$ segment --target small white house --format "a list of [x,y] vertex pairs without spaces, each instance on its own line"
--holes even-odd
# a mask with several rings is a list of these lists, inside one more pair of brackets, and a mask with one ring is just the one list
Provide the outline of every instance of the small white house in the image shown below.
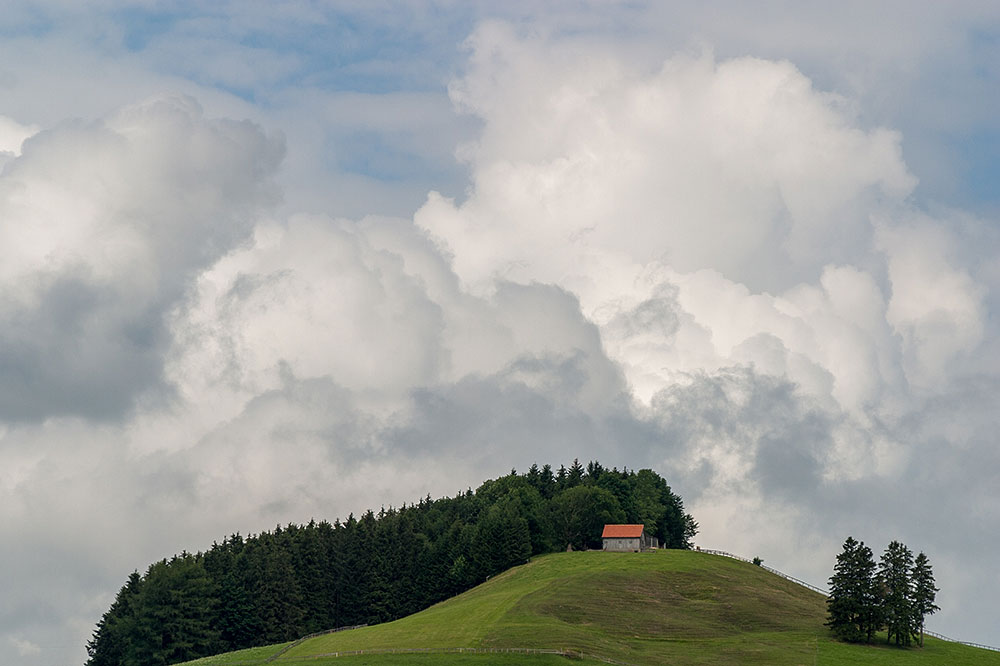
[[607,551],[630,552],[638,552],[658,547],[658,541],[656,537],[646,535],[643,524],[634,525],[628,524],[606,524],[602,533],[603,545],[603,550]]

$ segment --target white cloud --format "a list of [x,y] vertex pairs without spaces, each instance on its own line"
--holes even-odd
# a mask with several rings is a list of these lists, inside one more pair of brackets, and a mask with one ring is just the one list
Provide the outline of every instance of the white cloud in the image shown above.
[[955,263],[956,241],[944,226],[927,219],[880,229],[879,242],[888,259],[888,274],[893,290],[886,318],[903,341],[904,369],[913,387],[932,391],[954,374],[955,365],[964,366],[963,359],[976,349],[983,338],[985,314],[982,301],[986,290],[966,270]]
[[[982,588],[998,518],[994,475],[998,354],[996,238],[987,221],[956,211],[919,212],[920,187],[902,157],[912,138],[874,125],[871,97],[895,69],[879,57],[885,40],[844,27],[827,42],[752,17],[711,23],[718,50],[675,53],[702,16],[693,9],[669,21],[684,37],[620,45],[597,14],[572,19],[572,37],[542,28],[526,36],[501,23],[482,24],[468,43],[468,65],[449,91],[465,118],[446,117],[442,92],[351,93],[279,84],[301,64],[293,55],[256,74],[238,64],[242,48],[213,47],[210,62],[185,61],[184,77],[266,89],[257,105],[171,75],[168,43],[195,27],[180,21],[128,61],[54,37],[5,41],[0,53],[65,64],[48,71],[0,66],[6,113],[47,127],[0,119],[0,324],[0,554],[5,564],[0,616],[10,658],[33,664],[54,635],[78,635],[80,646],[130,570],[182,549],[199,550],[221,536],[453,492],[517,465],[596,458],[609,465],[654,466],[665,474],[703,525],[703,543],[755,555],[821,585],[846,532],[877,545],[896,537],[928,552],[938,569],[947,633],[992,641]],[[457,138],[482,127],[459,153],[472,178],[464,198],[431,194],[412,220],[337,215],[398,196],[395,207],[437,176],[424,174],[397,183],[342,171],[341,155],[372,138],[394,142],[390,158],[428,152],[441,164]],[[109,108],[162,87],[205,91],[208,109],[281,121],[294,154],[281,174],[282,141],[253,124],[209,117],[188,97],[167,97],[109,112]],[[941,17],[919,12],[892,49],[913,73],[927,56],[924,31]],[[830,51],[873,54],[874,65],[847,69],[866,105],[822,89],[846,90]],[[267,12],[239,5],[238,34],[268,26]],[[616,20],[655,19],[657,14],[616,6]],[[296,182],[285,208],[275,208],[280,178]],[[123,35],[108,33],[101,47],[117,55]],[[174,42],[197,52],[202,32]],[[393,68],[379,59],[356,70]]]
[[556,48],[538,40],[520,40],[507,28],[490,24],[469,39],[473,52],[468,73],[451,91],[459,106],[480,116],[485,124],[482,138],[465,152],[473,167],[473,195],[459,206],[432,195],[416,221],[443,240],[455,255],[455,270],[470,284],[497,274],[518,280],[537,279],[571,285],[590,309],[622,289],[591,277],[660,261],[684,272],[710,268],[756,289],[785,289],[803,279],[814,279],[826,264],[864,259],[873,233],[868,215],[885,201],[898,201],[915,185],[900,158],[899,136],[886,130],[860,131],[840,110],[835,97],[815,91],[808,80],[790,64],[745,58],[716,63],[711,56],[672,58],[654,71],[634,71],[616,60],[615,53],[591,52],[588,45]]
[[8,164],[0,177],[0,333],[2,364],[10,370],[0,381],[0,415],[9,420],[40,419],[55,413],[113,417],[129,409],[144,390],[159,388],[165,342],[162,316],[184,292],[196,273],[250,235],[259,208],[277,198],[270,178],[283,151],[280,139],[268,137],[250,123],[207,119],[191,98],[165,98],[126,108],[98,123],[68,122],[38,133],[25,142],[22,154]]
[[750,362],[797,382],[811,394],[834,399],[833,406],[861,413],[901,387],[900,355],[887,319],[883,258],[874,243],[873,213],[897,209],[915,184],[900,157],[898,136],[888,130],[859,130],[836,98],[818,91],[791,64],[744,58],[717,63],[709,56],[672,58],[656,70],[636,71],[617,61],[615,54],[517,37],[508,27],[491,23],[469,40],[473,52],[468,73],[452,90],[460,106],[483,117],[483,138],[466,152],[472,164],[474,189],[461,205],[434,195],[414,218],[450,251],[456,272],[473,288],[484,288],[492,277],[561,283],[579,296],[586,312],[602,325],[603,341],[642,398],[683,378],[686,373]]
[[37,655],[41,653],[41,648],[30,641],[19,638],[18,637],[8,636],[8,640],[20,656],[24,657]]
[[[980,505],[988,478],[970,471],[968,495],[940,479],[919,485],[955,446],[976,452],[984,443],[977,430],[959,430],[924,415],[929,404],[953,404],[970,384],[991,386],[987,307],[998,285],[970,239],[990,235],[980,221],[915,212],[910,197],[917,183],[902,160],[901,137],[892,130],[865,128],[843,99],[817,90],[792,64],[744,57],[717,61],[709,55],[671,57],[661,68],[634,67],[585,39],[565,42],[518,34],[507,26],[490,23],[470,38],[470,67],[451,92],[459,106],[483,120],[482,138],[463,152],[472,170],[472,188],[463,202],[432,195],[414,219],[445,248],[465,286],[485,293],[494,279],[559,283],[579,297],[585,314],[600,326],[603,348],[622,368],[646,419],[654,419],[666,440],[679,443],[660,462],[689,493],[696,509],[711,517],[705,537],[726,538],[733,548],[757,549],[791,539],[834,551],[842,533],[831,537],[827,526],[858,530],[859,503],[842,501],[851,491],[879,507],[883,522],[957,558],[942,540],[906,528],[906,516],[918,505],[929,517],[943,510],[916,492],[951,493]],[[771,505],[782,521],[747,516]],[[827,568],[802,566],[814,580]]]
[[4,116],[0,116],[0,170],[11,159],[20,155],[23,142],[28,138],[38,132],[40,128],[35,125],[24,125]]

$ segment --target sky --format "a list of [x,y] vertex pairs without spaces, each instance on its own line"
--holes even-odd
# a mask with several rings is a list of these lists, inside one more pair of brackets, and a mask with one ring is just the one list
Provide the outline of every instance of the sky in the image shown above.
[[83,663],[87,638],[130,572],[181,551],[199,551],[224,538],[456,493],[517,468],[597,459],[607,467],[652,468],[665,477],[701,525],[696,544],[740,554],[822,587],[848,534],[881,551],[894,538],[929,556],[941,592],[928,628],[961,640],[1000,645],[998,549],[1000,545],[1000,113],[1000,9],[995,2],[844,2],[831,14],[824,3],[536,2],[216,2],[11,1],[0,20],[0,662],[28,666]]

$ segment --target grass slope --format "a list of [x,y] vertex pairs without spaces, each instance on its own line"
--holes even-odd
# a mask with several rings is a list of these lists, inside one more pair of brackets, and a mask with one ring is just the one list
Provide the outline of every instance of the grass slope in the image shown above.
[[[547,664],[566,663],[566,658],[549,655],[368,655],[333,658],[319,655],[350,650],[404,648],[562,648],[636,664],[706,665],[711,664],[967,664],[1000,665],[1000,654],[927,638],[926,647],[902,650],[885,646],[852,646],[833,641],[824,625],[826,608],[823,596],[747,563],[697,552],[665,550],[642,554],[590,552],[550,554],[511,570],[463,594],[396,622],[312,638],[295,646],[270,663],[283,666],[302,664]],[[190,662],[199,666],[233,666],[262,664],[283,646],[270,646]]]

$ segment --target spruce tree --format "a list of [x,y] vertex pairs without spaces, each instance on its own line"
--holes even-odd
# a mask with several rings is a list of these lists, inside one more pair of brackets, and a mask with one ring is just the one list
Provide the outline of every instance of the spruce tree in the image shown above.
[[859,605],[854,586],[855,575],[854,564],[858,542],[850,535],[845,541],[841,553],[837,555],[834,573],[829,580],[829,595],[827,599],[828,617],[826,624],[839,639],[851,642],[860,641],[860,633],[856,619],[859,614]]
[[929,561],[925,554],[921,551],[915,558],[912,571],[912,599],[915,625],[919,628],[919,637],[915,633],[914,638],[919,638],[919,644],[922,648],[924,642],[924,620],[926,615],[932,614],[941,608],[934,604],[937,590],[933,574]]
[[567,482],[568,474],[566,469],[564,465],[560,465],[559,469],[556,474],[555,478],[557,491],[561,491],[569,487]]
[[260,577],[256,582],[254,593],[265,644],[293,640],[303,634],[301,623],[304,617],[301,592],[296,577],[288,540],[282,532],[277,531],[272,535],[268,535],[260,554],[259,569]]
[[476,537],[472,545],[472,557],[481,578],[485,579],[518,564],[523,564],[531,553],[531,545],[527,522],[519,515],[514,503],[509,500],[499,504],[495,504],[489,508],[479,522]]
[[586,478],[592,483],[598,482],[606,470],[603,467],[598,461],[590,461],[586,468]]
[[879,583],[882,588],[884,619],[888,634],[887,641],[891,643],[894,639],[897,646],[906,646],[910,645],[915,625],[914,619],[913,596],[911,581],[911,572],[914,562],[912,552],[904,545],[897,541],[892,541],[881,557],[878,578]]
[[126,652],[135,624],[135,605],[143,581],[136,570],[130,576],[118,593],[114,602],[99,622],[91,640],[87,644],[86,648],[89,656],[86,666],[118,666],[124,662]]
[[539,493],[543,493],[543,487],[541,471],[537,463],[533,463],[526,474],[525,477],[529,484],[536,489]]
[[829,579],[830,591],[828,599],[828,619],[826,623],[840,639],[851,642],[870,641],[880,625],[880,606],[875,579],[875,564],[871,549],[849,536],[845,542],[834,569],[834,575]]
[[882,599],[877,577],[877,567],[872,550],[861,541],[857,557],[857,568],[860,585],[861,611],[861,622],[867,642],[871,642],[878,630],[882,627],[884,620],[884,611],[882,605]]
[[219,648],[219,634],[212,626],[212,614],[218,602],[213,583],[209,578],[200,557],[185,552],[169,561],[163,560],[150,566],[136,601],[135,627],[122,664],[126,666],[163,666],[214,654]]
[[329,566],[319,530],[314,520],[289,538],[289,546],[292,551],[292,561],[298,588],[301,594],[303,617],[301,632],[310,634],[330,628],[327,610],[329,590],[325,584],[326,574]]
[[545,464],[542,468],[540,475],[540,486],[539,490],[542,496],[546,499],[551,499],[556,491],[556,479],[552,471],[551,465]]

